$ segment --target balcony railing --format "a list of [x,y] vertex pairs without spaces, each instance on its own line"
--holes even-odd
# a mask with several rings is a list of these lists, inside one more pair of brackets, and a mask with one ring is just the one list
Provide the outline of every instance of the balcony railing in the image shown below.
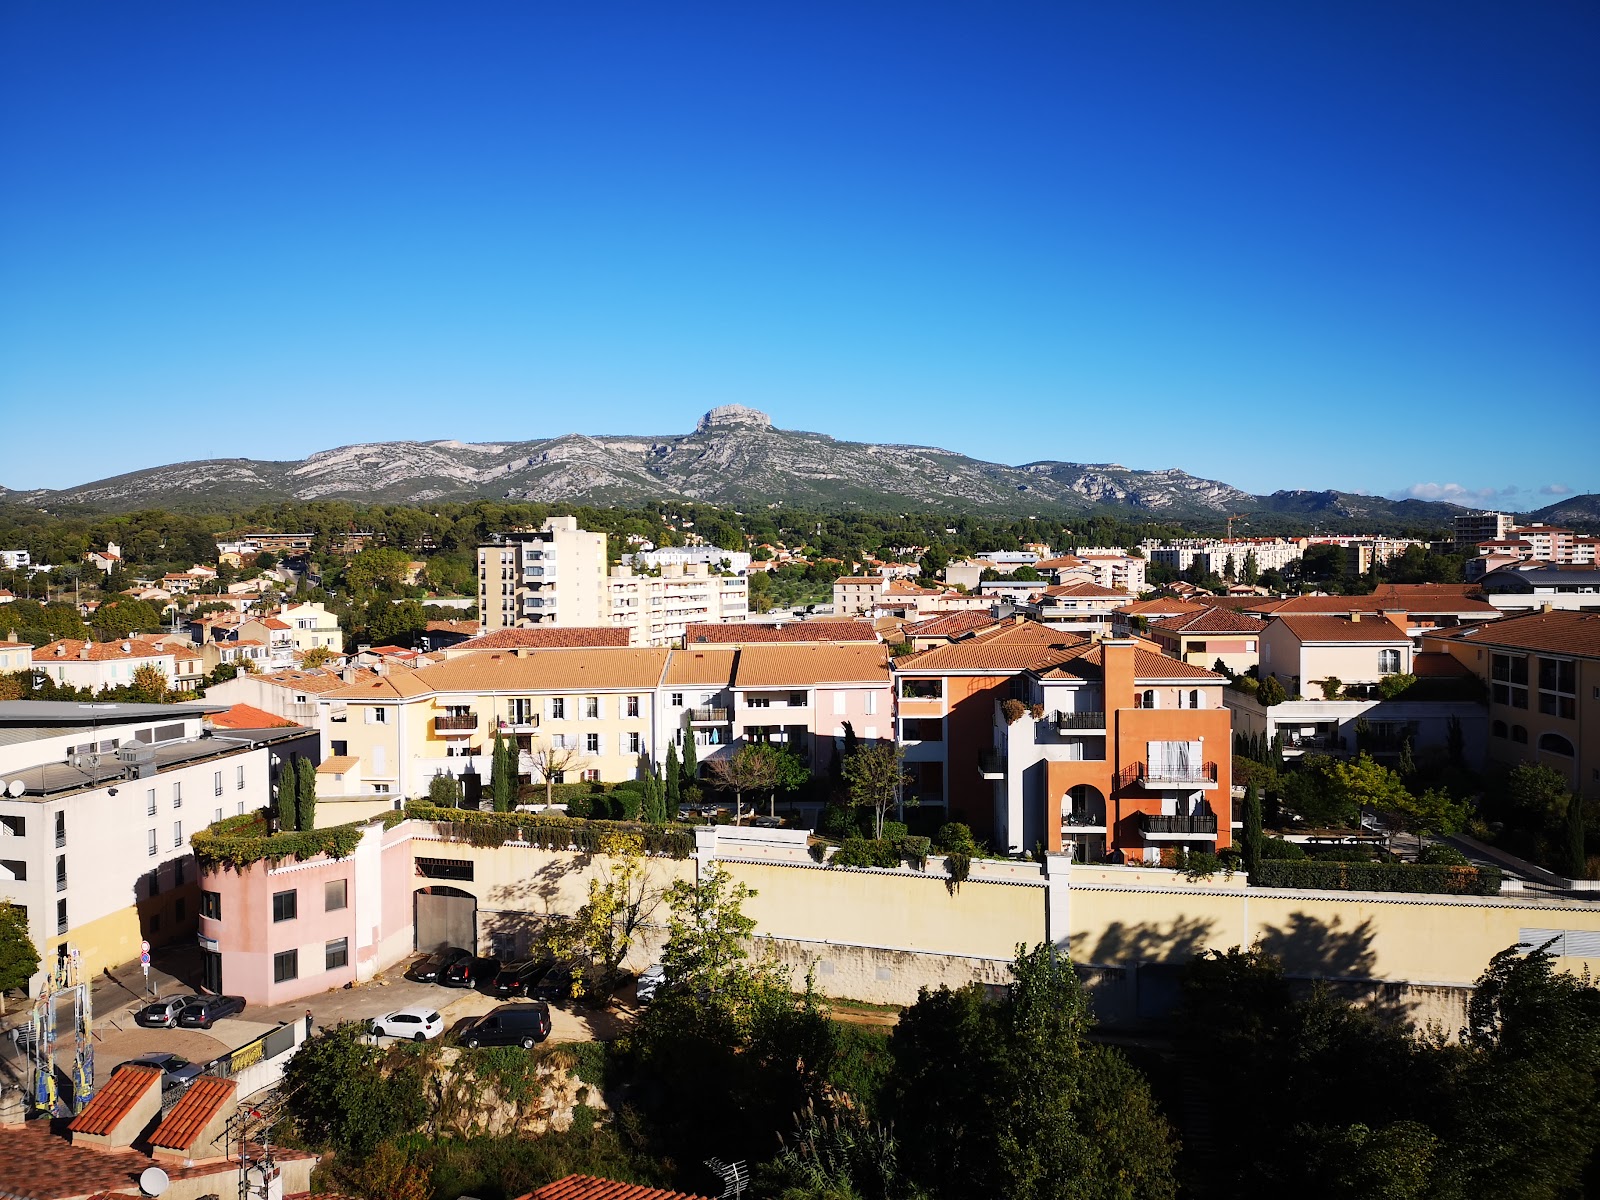
[[1069,828],[1082,828],[1103,829],[1107,823],[1103,812],[1098,813],[1085,810],[1079,811],[1070,811],[1063,813],[1062,822],[1063,826]]
[[1218,831],[1218,821],[1215,815],[1172,816],[1148,814],[1139,814],[1139,824],[1142,834],[1201,836],[1215,836]]
[[979,770],[982,777],[989,779],[997,779],[1005,777],[1006,767],[1006,756],[996,749],[981,750],[978,757]]
[[694,707],[689,710],[689,719],[692,724],[728,724],[731,718],[729,709],[716,707]]
[[1156,764],[1152,766],[1139,762],[1124,768],[1119,777],[1119,784],[1123,786],[1168,787],[1191,786],[1199,787],[1216,784],[1218,779],[1218,765],[1213,762],[1183,766],[1168,764]]
[[496,721],[501,733],[531,733],[538,728],[540,718],[539,714],[528,713],[520,716],[515,715]]
[[1102,712],[1083,711],[1079,712],[1067,712],[1057,711],[1054,715],[1054,723],[1058,731],[1091,730],[1106,730],[1106,714]]
[[477,714],[466,714],[464,715],[442,715],[434,717],[434,728],[436,732],[472,732],[477,729],[479,720]]

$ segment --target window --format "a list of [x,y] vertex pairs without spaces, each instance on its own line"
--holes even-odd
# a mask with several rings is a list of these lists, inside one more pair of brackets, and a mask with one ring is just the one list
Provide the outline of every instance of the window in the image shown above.
[[66,899],[62,899],[57,901],[57,934],[65,934],[69,929],[67,903]]
[[640,697],[636,695],[626,697],[625,710],[626,716],[636,718],[640,715]]
[[472,881],[474,877],[474,864],[472,860],[443,859],[419,857],[415,859],[416,875],[427,878]]
[[174,903],[174,913],[175,921],[180,923],[184,921],[186,913],[186,907],[183,897],[178,897]]
[[597,733],[590,733],[585,735],[585,752],[591,754],[596,754],[600,753],[600,735]]
[[327,942],[325,946],[325,969],[330,971],[345,967],[348,962],[348,938],[339,938]]
[[1207,653],[1207,642],[1203,640],[1197,641],[1189,641],[1187,649],[1189,653]]
[[1528,740],[1528,734],[1526,728],[1520,725],[1513,725],[1511,728],[1511,740],[1516,743],[1522,744],[1526,744]]
[[1135,707],[1145,709],[1155,709],[1157,705],[1157,693],[1152,689],[1148,689],[1135,694]]
[[630,732],[627,736],[628,753],[638,755],[642,750],[642,739],[640,733],[636,732]]
[[[1567,757],[1572,757],[1576,754],[1572,743],[1564,736],[1554,733],[1545,733],[1540,736],[1538,743],[1539,750]],[[61,884],[63,867],[58,864],[58,891]]]
[[277,923],[297,919],[297,889],[273,893],[272,902],[273,922]]
[[173,824],[173,844],[174,848],[181,847],[183,842],[182,821],[175,821]]
[[943,698],[942,679],[902,679],[900,687],[900,695],[902,699],[917,700],[938,700]]
[[336,757],[343,757],[348,755],[348,740],[334,740],[330,742],[332,755]]
[[236,790],[245,788],[245,766],[241,763],[236,766]]
[[1494,703],[1522,709],[1528,708],[1528,662],[1526,657],[1495,653],[1491,657],[1491,692]]
[[221,822],[223,815],[223,809],[219,807],[214,810],[214,822]]
[[274,975],[274,983],[280,983],[293,980],[298,978],[298,950],[287,950],[274,955],[273,961]]
[[245,811],[245,802],[241,799],[237,804],[237,811],[236,815],[243,815]]
[[1504,739],[1508,737],[1509,733],[1508,727],[1506,722],[1499,720],[1494,720],[1491,726],[1491,735],[1497,738]]
[[147,852],[148,856],[154,856],[158,853],[157,838],[157,832],[153,827],[147,831]]
[[1253,639],[1248,639],[1245,643],[1245,648],[1246,652],[1252,653],[1257,651],[1257,642]]
[[1189,693],[1189,702],[1188,707],[1191,709],[1199,709],[1201,706],[1201,693],[1196,689],[1192,689]]
[[325,882],[325,911],[333,911],[345,909],[347,905],[347,879],[339,879]]
[[793,707],[802,707],[806,705],[806,692],[791,692],[788,697],[788,706]]
[[580,772],[580,777],[583,781],[590,782],[600,782],[600,771],[597,769],[588,769]]
[[370,710],[372,715],[372,723],[379,724],[387,724],[387,709],[382,707],[375,707]]
[[174,809],[182,807],[182,784],[180,780],[173,782],[172,805]]
[[566,713],[566,702],[564,697],[555,697],[550,700],[550,715],[552,719],[565,719]]
[[1542,657],[1539,660],[1538,678],[1539,688],[1539,711],[1543,714],[1571,720],[1575,718],[1576,684],[1576,665],[1575,661]]
[[66,834],[65,815],[64,811],[56,811],[54,821],[54,835],[55,845],[58,849],[66,845]]
[[585,697],[584,706],[584,719],[599,719],[600,713],[600,698],[593,696]]
[[939,718],[906,718],[901,721],[902,740],[909,742],[916,741],[928,741],[933,742],[942,741],[943,723]]
[[1379,674],[1394,674],[1399,673],[1401,666],[1401,652],[1397,649],[1384,649],[1379,651]]
[[221,896],[219,892],[211,891],[202,891],[200,899],[200,915],[209,919],[220,920],[222,915]]
[[373,790],[375,794],[389,794],[391,786],[387,783],[373,783]]
[[186,860],[182,858],[173,861],[174,887],[182,887],[186,881]]
[[749,696],[746,701],[747,707],[756,708],[769,708],[771,703],[770,697]]
[[56,859],[56,888],[58,892],[67,890],[67,878],[66,859],[65,855],[58,855]]
[[219,770],[214,772],[213,778],[214,788],[214,795],[219,796],[223,794],[223,772]]
[[672,707],[679,708],[683,707],[684,703],[684,694],[680,692],[671,693],[670,702]]

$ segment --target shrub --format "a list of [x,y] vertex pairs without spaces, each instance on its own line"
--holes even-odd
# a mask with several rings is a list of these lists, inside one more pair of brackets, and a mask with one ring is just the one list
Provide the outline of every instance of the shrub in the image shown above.
[[846,838],[830,860],[830,865],[838,867],[875,867],[894,868],[901,864],[900,850],[892,843],[886,840],[852,837]]
[[949,886],[952,891],[959,890],[960,884],[969,879],[971,863],[971,853],[953,850],[946,853],[945,860],[945,868],[950,880]]
[[1331,676],[1320,681],[1319,685],[1325,700],[1339,700],[1344,683],[1339,678]]
[[830,804],[823,811],[819,824],[821,833],[828,837],[841,840],[859,835],[859,814],[856,809],[843,805]]
[[907,861],[918,870],[924,870],[926,866],[926,860],[931,847],[931,839],[921,836],[905,836],[899,840],[900,852]]
[[882,839],[894,842],[898,842],[904,839],[908,833],[908,826],[902,822],[885,820],[882,827]]
[[1281,838],[1268,838],[1263,840],[1262,858],[1283,861],[1298,861],[1307,859],[1306,851],[1299,845]]
[[1002,701],[1001,708],[1002,714],[1008,725],[1014,723],[1027,713],[1027,706],[1021,701],[1013,698]]
[[642,838],[645,851],[682,859],[693,853],[695,838],[689,827],[681,824],[659,825],[597,820],[575,820],[569,817],[521,813],[499,813],[488,811],[440,809],[418,802],[409,803],[404,816],[439,823],[449,838],[476,844],[501,844],[509,840],[520,840],[539,848],[558,850],[574,849],[586,853],[600,853],[604,836],[614,833],[636,834]]
[[1498,894],[1501,880],[1499,868],[1344,862],[1264,860],[1251,882],[1253,886],[1323,890],[1375,891],[1486,896]]
[[1362,845],[1335,845],[1333,846],[1315,846],[1307,848],[1307,856],[1314,861],[1333,862],[1373,862],[1381,859],[1381,851],[1374,847]]
[[[304,861],[324,855],[341,860],[354,852],[370,820],[306,831],[288,830],[269,836],[264,815],[259,811],[224,819],[192,835],[190,844],[201,869],[221,867],[239,869],[264,860],[274,863],[290,859]],[[397,824],[405,814],[395,810],[383,816],[387,826]],[[452,814],[458,810],[437,810]]]
[[1403,673],[1383,677],[1377,685],[1377,690],[1380,697],[1387,700],[1397,698],[1413,686],[1417,682],[1415,674]]
[[937,847],[947,852],[963,852],[969,855],[977,850],[977,843],[969,826],[959,822],[951,822],[943,825],[938,829],[934,842]]
[[1258,694],[1261,685],[1257,679],[1249,676],[1237,675],[1232,678],[1230,685],[1234,689],[1248,695],[1254,696]]
[[1255,694],[1258,701],[1263,707],[1270,707],[1284,702],[1287,698],[1285,691],[1275,676],[1271,675],[1261,680]]
[[586,793],[580,793],[568,797],[566,801],[566,810],[568,818],[585,819],[592,817],[594,810],[594,797]]
[[1417,857],[1418,864],[1441,866],[1469,866],[1471,862],[1464,854],[1452,847],[1443,845],[1430,845],[1423,848]]

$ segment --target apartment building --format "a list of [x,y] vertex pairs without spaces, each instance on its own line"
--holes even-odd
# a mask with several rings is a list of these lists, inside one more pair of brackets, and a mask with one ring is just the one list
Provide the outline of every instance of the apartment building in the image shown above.
[[220,710],[216,705],[123,705],[16,701],[0,703],[0,895],[25,909],[32,938],[49,966],[70,946],[80,954],[80,970],[91,976],[137,957],[141,939],[157,944],[194,935],[199,897],[189,835],[220,817],[266,806],[274,760],[296,753],[316,758],[315,737],[299,727],[209,735],[203,718]]
[[611,623],[606,585],[607,558],[605,534],[580,530],[575,516],[548,517],[538,532],[508,535],[503,541],[478,547],[479,613],[484,632],[527,625],[605,626]]
[[320,602],[296,602],[283,605],[274,616],[288,627],[294,650],[300,654],[315,648],[327,649],[336,655],[344,653],[343,634],[336,617]]
[[1600,611],[1600,566],[1588,564],[1559,564],[1530,561],[1503,566],[1484,575],[1479,583],[1486,601],[1498,613],[1524,613],[1548,608],[1578,611]]
[[748,645],[738,652],[732,683],[732,722],[737,744],[775,744],[790,749],[816,772],[823,772],[843,747],[847,724],[863,743],[893,739],[894,729],[889,654],[883,644],[843,644]]
[[1087,582],[1050,586],[1027,597],[1022,606],[1040,622],[1054,628],[1093,637],[1110,629],[1116,611],[1126,605],[1131,598],[1128,592]]
[[1478,543],[1505,539],[1516,522],[1510,514],[1488,511],[1459,515],[1453,518],[1454,547],[1457,553],[1473,553]]
[[1260,640],[1266,625],[1263,621],[1228,609],[1208,606],[1197,612],[1181,613],[1148,622],[1144,635],[1160,648],[1160,652],[1195,666],[1211,669],[1220,661],[1233,674],[1243,674],[1258,666],[1260,659]]
[[670,560],[654,570],[637,571],[626,564],[614,567],[605,581],[611,626],[628,631],[630,644],[660,647],[681,644],[687,627],[694,624],[744,621],[748,614],[748,575],[723,572],[706,563]]
[[1283,570],[1302,557],[1305,547],[1303,541],[1278,538],[1227,538],[1223,539],[1177,539],[1164,542],[1148,541],[1141,544],[1140,550],[1146,560],[1179,571],[1187,571],[1198,561],[1203,572],[1226,578],[1230,564],[1236,577],[1242,577],[1249,561],[1253,559],[1257,570],[1263,572],[1270,569]]
[[91,640],[61,639],[37,648],[32,652],[32,667],[57,683],[97,693],[104,689],[126,686],[132,682],[135,672],[144,666],[152,666],[170,683],[175,677],[174,655],[168,648],[137,638],[129,638],[116,641],[96,643]]
[[867,575],[863,576],[841,576],[833,582],[833,609],[835,617],[853,617],[871,614],[879,600],[886,595],[890,581],[886,575]]
[[1288,696],[1316,695],[1324,680],[1338,680],[1351,695],[1369,692],[1386,676],[1410,673],[1415,646],[1400,619],[1354,611],[1345,616],[1278,615],[1268,622],[1260,637],[1260,676],[1275,676]]
[[1426,639],[1427,648],[1447,653],[1484,683],[1489,697],[1487,753],[1490,761],[1506,766],[1528,761],[1558,770],[1584,797],[1600,797],[1600,613],[1552,609],[1513,616],[1473,629],[1443,633]]
[[1308,595],[1243,601],[1236,611],[1265,620],[1278,616],[1348,616],[1355,612],[1371,617],[1384,616],[1402,626],[1414,641],[1428,630],[1483,622],[1497,618],[1500,610],[1472,585],[1423,584],[1419,585],[1385,585],[1371,594],[1356,596]]

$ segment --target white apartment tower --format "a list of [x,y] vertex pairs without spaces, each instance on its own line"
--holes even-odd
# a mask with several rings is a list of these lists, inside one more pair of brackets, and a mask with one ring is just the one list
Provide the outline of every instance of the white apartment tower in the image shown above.
[[478,547],[479,607],[483,631],[546,624],[571,627],[592,627],[610,624],[606,577],[606,535],[579,529],[575,516],[548,517],[539,532],[509,535],[503,541]]

